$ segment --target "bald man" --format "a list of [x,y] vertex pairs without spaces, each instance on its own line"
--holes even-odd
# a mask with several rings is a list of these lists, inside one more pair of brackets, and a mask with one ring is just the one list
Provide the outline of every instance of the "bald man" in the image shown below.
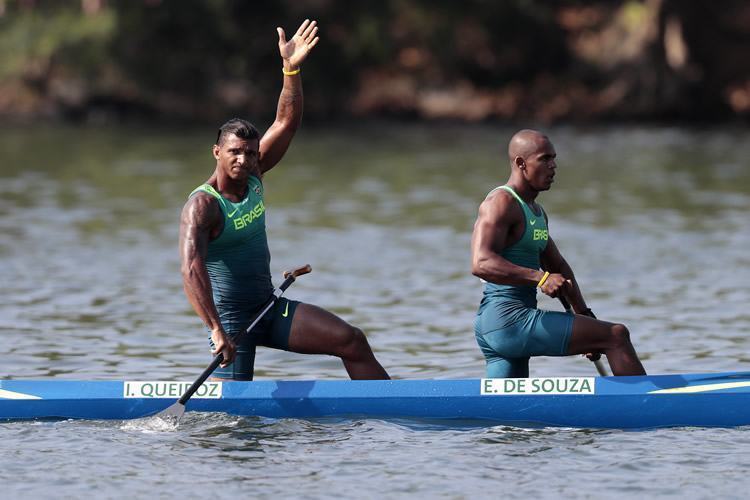
[[[645,371],[630,341],[628,329],[624,325],[596,320],[587,306],[571,268],[559,251],[549,233],[547,215],[536,199],[540,192],[550,190],[556,171],[556,152],[550,140],[543,134],[534,130],[521,130],[511,138],[508,150],[511,172],[507,183],[492,190],[481,204],[472,237],[472,273],[487,282],[475,321],[475,337],[485,357],[488,378],[528,377],[530,356],[558,356],[586,354],[593,359],[603,352],[606,356],[614,375],[645,375]],[[565,296],[577,314],[537,310],[536,289],[552,297]]]

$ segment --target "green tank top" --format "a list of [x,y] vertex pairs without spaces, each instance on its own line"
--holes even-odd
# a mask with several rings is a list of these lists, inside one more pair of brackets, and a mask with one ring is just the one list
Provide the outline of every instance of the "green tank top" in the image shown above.
[[257,177],[251,176],[248,181],[248,189],[245,198],[236,203],[225,198],[209,184],[204,184],[195,189],[190,196],[198,192],[205,192],[217,199],[224,218],[224,227],[217,238],[209,242],[206,264],[213,291],[213,297],[223,325],[229,331],[235,326],[240,329],[253,312],[267,300],[273,291],[270,270],[270,254],[267,241],[262,182]]
[[[516,265],[532,269],[541,269],[540,256],[545,249],[548,239],[548,230],[547,223],[543,208],[539,205],[540,213],[536,214],[529,206],[510,186],[505,185],[494,189],[491,193],[498,189],[502,189],[513,195],[520,205],[523,211],[525,228],[522,236],[518,241],[502,250],[500,254],[502,257]],[[502,285],[487,282],[485,286],[484,297],[493,300],[496,304],[498,300],[505,302],[520,302],[526,307],[536,307],[536,287],[532,285]]]

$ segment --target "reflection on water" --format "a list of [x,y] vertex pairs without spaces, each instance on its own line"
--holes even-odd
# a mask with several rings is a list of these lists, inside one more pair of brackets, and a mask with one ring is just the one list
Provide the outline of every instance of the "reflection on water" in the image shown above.
[[[405,496],[548,498],[634,494],[684,497],[735,496],[745,485],[747,435],[741,430],[681,430],[640,433],[434,425],[430,423],[366,420],[273,420],[187,414],[174,432],[149,432],[110,422],[9,423],[0,425],[5,460],[0,460],[0,482],[10,497],[79,497],[93,490],[106,497],[234,495],[251,491],[263,497],[304,493],[307,498]],[[178,215],[188,193],[210,175],[212,130],[34,129],[0,133],[0,335],[0,376],[14,378],[191,380],[209,363],[206,334],[182,294],[177,249]],[[504,146],[513,130],[487,127],[406,127],[387,124],[343,130],[302,130],[286,159],[267,176],[266,187],[272,267],[278,282],[281,270],[309,261],[315,271],[294,284],[288,296],[327,307],[365,330],[381,363],[397,378],[479,377],[483,374],[483,359],[473,339],[472,324],[481,286],[469,273],[469,239],[478,204],[488,191],[508,178]],[[748,215],[750,211],[750,144],[746,130],[596,129],[559,128],[549,131],[560,157],[555,186],[540,198],[551,217],[550,232],[574,269],[597,316],[627,323],[649,372],[698,372],[748,369],[750,346]],[[260,349],[257,362],[259,378],[344,378],[339,360]],[[585,359],[535,359],[530,367],[535,375],[593,375],[595,370]],[[541,307],[558,308],[556,302],[542,297]]]

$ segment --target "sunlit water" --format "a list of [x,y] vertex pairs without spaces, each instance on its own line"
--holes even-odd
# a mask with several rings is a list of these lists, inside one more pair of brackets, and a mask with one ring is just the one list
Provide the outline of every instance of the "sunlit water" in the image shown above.
[[[0,424],[0,495],[15,498],[231,497],[406,497],[495,498],[744,497],[749,481],[746,429],[679,429],[641,432],[442,426],[433,423],[371,420],[276,420],[188,414],[176,429],[160,429],[129,422],[20,422]],[[182,295],[177,248],[177,217],[187,194],[210,175],[212,131],[31,129],[0,132],[0,334],[0,378],[191,380],[209,363],[205,331]],[[469,240],[477,206],[487,191],[508,179],[503,150],[512,129],[395,127],[389,124],[343,130],[302,130],[284,161],[266,176],[267,218],[276,282],[285,268],[309,262],[315,271],[290,287],[287,296],[326,307],[365,330],[379,360],[394,378],[465,378],[483,375],[483,363],[470,326],[482,289],[469,272]],[[747,251],[750,207],[750,136],[745,130],[613,129],[584,130],[565,128],[548,131],[559,153],[559,170],[553,189],[539,198],[550,215],[550,232],[575,271],[589,303],[599,317],[629,324],[637,349],[650,373],[750,370],[750,255]],[[338,359],[261,350],[257,360],[257,379],[313,379],[346,377]],[[585,359],[538,358],[531,363],[533,375],[592,375],[595,369]],[[556,303],[543,297],[542,307],[560,309]]]

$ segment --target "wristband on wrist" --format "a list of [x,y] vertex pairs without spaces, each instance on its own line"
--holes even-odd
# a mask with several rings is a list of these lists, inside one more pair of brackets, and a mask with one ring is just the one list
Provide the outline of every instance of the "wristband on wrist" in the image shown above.
[[548,271],[545,271],[544,275],[543,276],[539,281],[536,287],[541,289],[542,285],[543,286],[550,274]]
[[301,72],[301,68],[297,68],[296,70],[288,71],[283,68],[282,69],[283,74],[287,76],[291,76],[299,74]]

